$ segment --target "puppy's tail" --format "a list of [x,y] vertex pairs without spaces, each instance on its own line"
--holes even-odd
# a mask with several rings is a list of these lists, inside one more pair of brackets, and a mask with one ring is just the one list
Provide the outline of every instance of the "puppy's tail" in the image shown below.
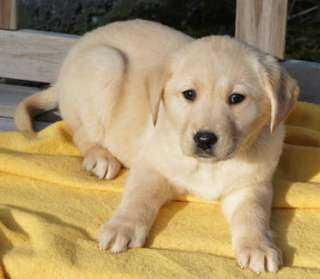
[[16,110],[14,119],[15,123],[17,129],[28,134],[32,134],[34,133],[32,125],[32,116],[33,116],[42,111],[47,111],[56,108],[58,104],[58,99],[52,87],[47,89],[39,92],[32,95],[28,97],[18,104]]

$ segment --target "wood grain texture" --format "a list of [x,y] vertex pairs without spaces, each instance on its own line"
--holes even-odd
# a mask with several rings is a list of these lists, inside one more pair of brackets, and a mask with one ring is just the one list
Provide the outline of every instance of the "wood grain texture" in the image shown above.
[[[16,107],[21,100],[42,89],[33,87],[21,86],[5,84],[0,84],[0,117],[5,118],[13,118],[15,113]],[[53,122],[61,120],[59,113],[55,111],[49,111],[41,114],[35,117],[36,121],[45,122]]]
[[279,58],[283,58],[284,56],[286,31],[287,11],[287,0],[237,0],[236,23],[236,38],[255,46]]
[[53,82],[57,77],[58,72],[63,60],[71,46],[77,41],[78,36],[47,32],[27,30],[12,31],[0,30],[0,77],[45,82]]
[[12,85],[4,84],[0,84],[0,117],[13,117],[14,115],[15,109],[18,103],[23,99],[29,96],[39,90],[39,89],[33,87],[29,87]]
[[16,29],[17,27],[17,0],[0,0],[0,29]]
[[312,62],[297,60],[288,60],[281,64],[287,69],[291,76],[297,80],[300,87],[301,92],[300,93],[299,100],[302,101],[320,104],[320,90],[319,92],[320,84],[320,63]]
[[[14,125],[14,120],[11,118],[5,118],[0,116],[0,131],[12,131],[16,130],[15,123]],[[33,122],[33,128],[36,130],[34,131],[39,131],[51,124],[49,122],[45,122],[37,121],[35,122]]]

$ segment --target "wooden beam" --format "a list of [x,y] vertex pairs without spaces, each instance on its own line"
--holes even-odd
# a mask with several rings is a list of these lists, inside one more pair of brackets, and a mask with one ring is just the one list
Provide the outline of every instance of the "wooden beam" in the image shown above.
[[[0,118],[13,118],[15,113],[16,108],[19,102],[23,99],[31,95],[32,94],[41,90],[40,88],[30,87],[17,85],[5,84],[0,84]],[[54,122],[62,119],[56,111],[49,111],[51,112],[42,113],[35,117],[36,121],[47,122]]]
[[[5,118],[0,116],[0,131],[15,131],[16,129],[15,124],[13,118]],[[45,128],[51,124],[49,122],[35,121],[33,123],[33,127],[35,131],[39,131]]]
[[17,29],[17,0],[0,0],[0,29]]
[[287,13],[287,0],[237,0],[236,23],[236,38],[237,38],[247,43],[255,46],[279,58],[283,58],[284,56],[286,31]]
[[0,82],[0,116],[3,117],[13,117],[14,115],[15,109],[18,103],[23,99],[29,96],[37,91],[39,91],[39,89],[30,87],[20,86],[11,85],[5,84],[1,84]]
[[78,40],[78,36],[48,32],[25,30],[12,31],[0,30],[0,77],[36,81],[46,82],[50,83],[56,80],[60,66],[71,46]]

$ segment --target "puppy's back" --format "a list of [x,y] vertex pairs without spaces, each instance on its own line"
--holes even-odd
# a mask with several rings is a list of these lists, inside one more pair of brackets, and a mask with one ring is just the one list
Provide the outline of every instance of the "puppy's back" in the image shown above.
[[135,20],[121,21],[109,24],[86,34],[86,35],[82,37],[76,47],[77,48],[86,48],[91,46],[104,44],[116,48],[122,52],[132,61],[135,66],[139,65],[148,66],[149,64],[153,65],[158,63],[166,56],[187,43],[193,40],[190,36],[162,24],[145,20],[137,19]]

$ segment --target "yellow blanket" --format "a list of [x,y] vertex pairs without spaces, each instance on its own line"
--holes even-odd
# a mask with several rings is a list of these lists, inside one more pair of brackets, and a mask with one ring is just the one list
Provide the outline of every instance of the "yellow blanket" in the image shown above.
[[[99,226],[109,218],[120,200],[124,182],[127,176],[127,170],[115,180],[109,182],[99,180],[81,170],[81,159],[77,150],[72,143],[61,122],[50,126],[32,139],[15,132],[0,133],[0,277],[23,278],[153,278],[253,278],[258,276],[249,270],[242,271],[236,264],[231,245],[229,230],[217,203],[210,204],[188,197],[189,203],[183,200],[170,203],[162,209],[153,227],[145,248],[135,249],[117,255],[104,251],[99,251],[95,239]],[[274,180],[275,188],[274,208],[272,214],[272,226],[276,233],[276,240],[284,254],[285,266],[277,273],[277,278],[320,278],[320,106],[300,102],[287,121],[288,127],[285,149]],[[259,278],[270,278],[275,275],[265,274]]]

